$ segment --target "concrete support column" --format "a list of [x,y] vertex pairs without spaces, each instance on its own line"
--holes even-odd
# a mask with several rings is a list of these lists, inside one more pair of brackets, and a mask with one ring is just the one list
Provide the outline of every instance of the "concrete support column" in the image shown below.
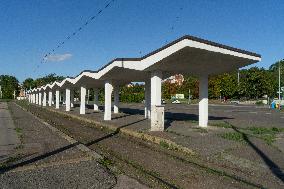
[[38,105],[41,106],[42,104],[42,92],[39,92],[39,100]]
[[86,101],[86,87],[82,86],[81,85],[81,89],[80,96],[81,94],[80,105],[80,114],[85,114],[85,109],[86,103],[85,105]]
[[55,103],[55,96],[57,95],[52,94],[52,105],[56,104]]
[[113,104],[114,109],[114,113],[119,113],[119,87],[117,84],[114,88],[113,93],[114,91],[114,106]]
[[36,104],[39,104],[39,99],[38,101],[39,97],[38,99],[39,95],[40,94],[36,93]]
[[55,98],[57,99],[55,99],[56,109],[59,109],[60,93],[60,91],[58,90],[56,90]]
[[144,94],[145,98],[145,110],[144,115],[145,113],[145,118],[146,118],[150,119],[151,117],[151,81],[150,79],[146,81],[145,82],[145,96]]
[[111,110],[112,94],[113,88],[112,81],[105,81],[105,100],[104,115],[104,120],[111,120]]
[[208,121],[208,76],[206,75],[202,75],[204,76],[200,76],[199,83],[199,126],[202,127],[207,127]]
[[49,91],[48,96],[48,105],[51,106],[52,106],[52,99],[53,95],[52,97],[52,91]]
[[66,104],[66,93],[65,89],[62,93],[63,101],[62,100],[62,105],[65,104]]
[[70,93],[70,98],[71,108],[75,107],[74,106],[74,90],[72,89]]
[[66,111],[70,111],[71,106],[70,95],[70,89],[66,88],[66,93],[65,91],[66,96],[65,99],[66,101],[65,100],[66,106]]
[[46,105],[47,95],[45,90],[43,93],[43,105],[45,108]]
[[90,90],[88,88],[87,93],[87,99],[86,103],[89,104],[89,102]]
[[162,72],[158,70],[151,72],[151,131],[163,131],[164,129],[164,106],[161,105],[161,88],[162,76]]
[[94,89],[94,111],[98,111],[99,109],[99,92],[98,88],[94,88],[93,91]]

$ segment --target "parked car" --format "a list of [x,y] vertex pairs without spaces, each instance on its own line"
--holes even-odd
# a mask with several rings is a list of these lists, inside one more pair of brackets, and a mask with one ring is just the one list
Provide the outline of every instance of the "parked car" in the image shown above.
[[173,102],[172,100],[172,104],[178,104],[182,103],[178,100],[174,100]]
[[240,101],[238,100],[233,100],[231,101],[230,102],[230,103],[235,104],[240,104]]

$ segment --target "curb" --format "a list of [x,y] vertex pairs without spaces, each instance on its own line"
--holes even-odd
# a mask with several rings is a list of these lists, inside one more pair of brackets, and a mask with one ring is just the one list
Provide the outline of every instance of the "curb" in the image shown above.
[[78,141],[67,135],[58,129],[52,126],[46,122],[34,115],[26,109],[14,102],[13,102],[14,104],[26,112],[34,117],[34,118],[42,123],[49,128],[52,132],[56,134],[62,138],[66,140],[71,144],[76,144],[77,142],[77,145],[75,145],[79,150],[85,153],[91,157],[96,160],[100,160],[104,158],[101,155],[90,149],[86,146]]
[[166,143],[168,147],[167,146],[168,149],[182,152],[188,155],[196,155],[196,153],[192,150],[186,147],[180,145],[170,140],[155,136],[143,133],[139,133],[125,128],[118,128],[112,125],[103,123],[101,122],[86,118],[81,117],[76,115],[70,114],[64,112],[49,108],[45,107],[41,107],[51,112],[57,113],[77,120],[92,124],[92,127],[97,127],[95,128],[103,127],[109,130],[117,132],[117,131],[121,133],[132,137],[151,142],[155,144],[161,145],[161,143]]

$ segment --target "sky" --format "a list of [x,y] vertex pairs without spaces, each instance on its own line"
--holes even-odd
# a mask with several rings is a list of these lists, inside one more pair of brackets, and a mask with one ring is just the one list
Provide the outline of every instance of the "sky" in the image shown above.
[[[82,70],[96,70],[115,58],[120,57],[140,57],[186,34],[262,54],[262,61],[252,66],[268,68],[272,64],[284,58],[284,0],[237,0],[202,0],[198,1],[192,0],[115,0],[107,9],[103,9],[109,1],[99,0],[1,0],[0,7],[0,74],[14,75],[21,82],[29,77],[36,78],[52,73],[65,76],[77,76]],[[65,42],[61,47],[57,48],[57,44],[63,41],[101,9],[104,10],[95,19],[74,36]],[[41,62],[45,54],[51,51],[55,49],[54,53],[47,57],[43,63]]]

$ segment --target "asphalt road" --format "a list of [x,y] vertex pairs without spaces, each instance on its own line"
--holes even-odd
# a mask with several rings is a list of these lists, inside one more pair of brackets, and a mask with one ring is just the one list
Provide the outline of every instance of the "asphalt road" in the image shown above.
[[15,130],[15,126],[14,125],[13,120],[10,113],[6,102],[0,102],[0,162],[8,158],[14,151],[14,147],[16,147],[20,142],[20,141]]
[[[223,104],[219,105],[215,104],[209,104],[209,122],[215,122],[226,121],[238,127],[284,127],[284,111],[274,110],[267,107],[262,106],[250,105],[243,105]],[[173,121],[198,121],[198,105],[196,104],[191,105],[185,104],[165,104],[165,119],[169,119]],[[127,109],[128,113],[136,113],[135,110],[139,109],[142,114],[144,109],[144,104],[132,104],[121,104],[122,109]]]

